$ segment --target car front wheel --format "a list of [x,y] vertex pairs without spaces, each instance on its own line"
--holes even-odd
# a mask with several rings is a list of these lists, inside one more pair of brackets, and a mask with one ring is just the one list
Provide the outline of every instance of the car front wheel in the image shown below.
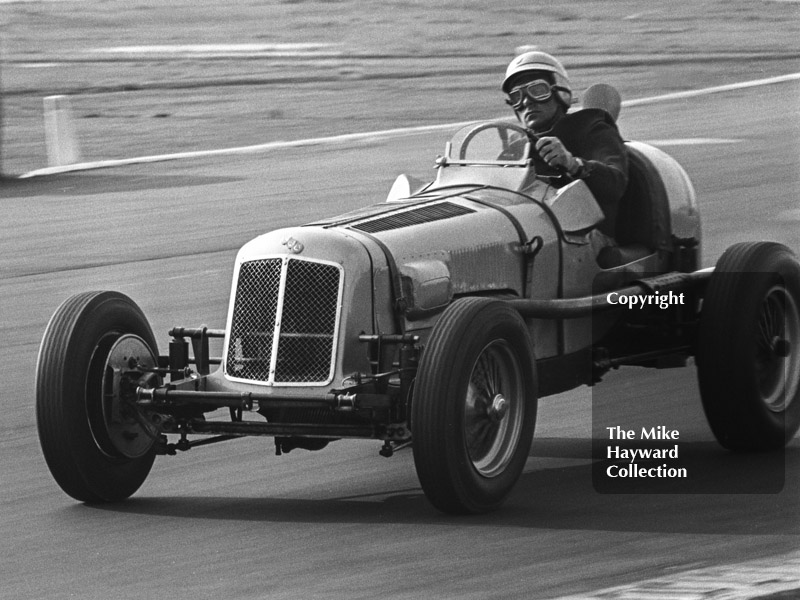
[[87,292],[70,297],[58,308],[46,328],[39,351],[36,384],[36,408],[39,437],[44,456],[52,475],[65,492],[78,500],[90,503],[119,501],[133,494],[145,480],[154,461],[156,434],[135,405],[136,385],[156,385],[157,347],[151,328],[139,307],[127,296],[114,292]]
[[536,418],[536,374],[532,344],[524,322],[515,310],[500,301],[481,298],[464,298],[456,301],[447,309],[435,326],[423,353],[414,389],[411,424],[415,465],[424,492],[433,505],[444,512],[457,514],[486,512],[495,509],[503,502],[522,473],[531,444]]

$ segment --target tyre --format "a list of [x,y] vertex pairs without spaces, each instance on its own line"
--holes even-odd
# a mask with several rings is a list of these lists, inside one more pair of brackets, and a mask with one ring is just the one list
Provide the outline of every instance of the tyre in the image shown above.
[[732,450],[763,451],[781,449],[800,428],[800,265],[792,251],[778,243],[754,242],[734,245],[723,253],[709,282],[703,301],[699,329],[696,361],[702,402],[711,430],[721,445]]
[[36,380],[36,409],[38,432],[44,457],[55,480],[67,494],[80,501],[92,503],[121,501],[134,493],[146,479],[154,460],[156,434],[138,412],[131,399],[137,380],[157,364],[157,346],[151,329],[143,313],[129,297],[115,292],[87,292],[70,297],[57,309],[46,328],[39,351]]
[[514,309],[500,301],[483,298],[464,298],[452,303],[438,321],[423,352],[414,387],[411,416],[414,461],[421,485],[429,501],[441,511],[455,514],[484,513],[500,506],[522,473],[530,448],[536,420],[536,374],[533,349],[524,321]]

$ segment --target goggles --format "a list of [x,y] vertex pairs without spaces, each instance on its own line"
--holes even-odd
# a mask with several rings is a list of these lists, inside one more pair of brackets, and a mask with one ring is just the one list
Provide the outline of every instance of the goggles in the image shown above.
[[518,110],[523,107],[523,100],[527,97],[530,102],[541,103],[548,101],[552,96],[554,87],[548,81],[539,79],[513,89],[508,92],[508,97],[506,101],[513,109]]

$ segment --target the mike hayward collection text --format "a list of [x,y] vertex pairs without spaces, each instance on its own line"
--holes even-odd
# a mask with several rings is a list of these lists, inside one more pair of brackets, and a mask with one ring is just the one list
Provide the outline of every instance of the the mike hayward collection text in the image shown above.
[[627,464],[612,464],[606,468],[606,476],[613,478],[686,478],[688,474],[686,468],[671,467],[665,463],[655,466],[641,466],[635,461],[677,460],[679,456],[679,430],[669,430],[665,425],[647,428],[642,426],[638,439],[636,430],[626,430],[619,426],[606,427],[609,440],[626,441],[642,440],[665,441],[676,441],[675,446],[660,448],[629,448],[624,446],[609,444],[607,448],[606,459],[618,461],[627,460]]

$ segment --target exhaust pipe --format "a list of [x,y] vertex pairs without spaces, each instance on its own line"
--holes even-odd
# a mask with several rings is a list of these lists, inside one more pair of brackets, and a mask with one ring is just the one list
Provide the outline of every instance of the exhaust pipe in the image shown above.
[[516,299],[507,301],[511,306],[520,312],[521,316],[528,318],[558,318],[562,319],[586,317],[596,312],[622,308],[621,304],[609,302],[609,295],[615,292],[619,296],[646,294],[662,294],[666,292],[681,292],[690,291],[707,282],[714,270],[713,267],[689,273],[669,273],[633,281],[630,285],[620,289],[611,290],[602,294],[575,298],[545,300],[537,299]]

